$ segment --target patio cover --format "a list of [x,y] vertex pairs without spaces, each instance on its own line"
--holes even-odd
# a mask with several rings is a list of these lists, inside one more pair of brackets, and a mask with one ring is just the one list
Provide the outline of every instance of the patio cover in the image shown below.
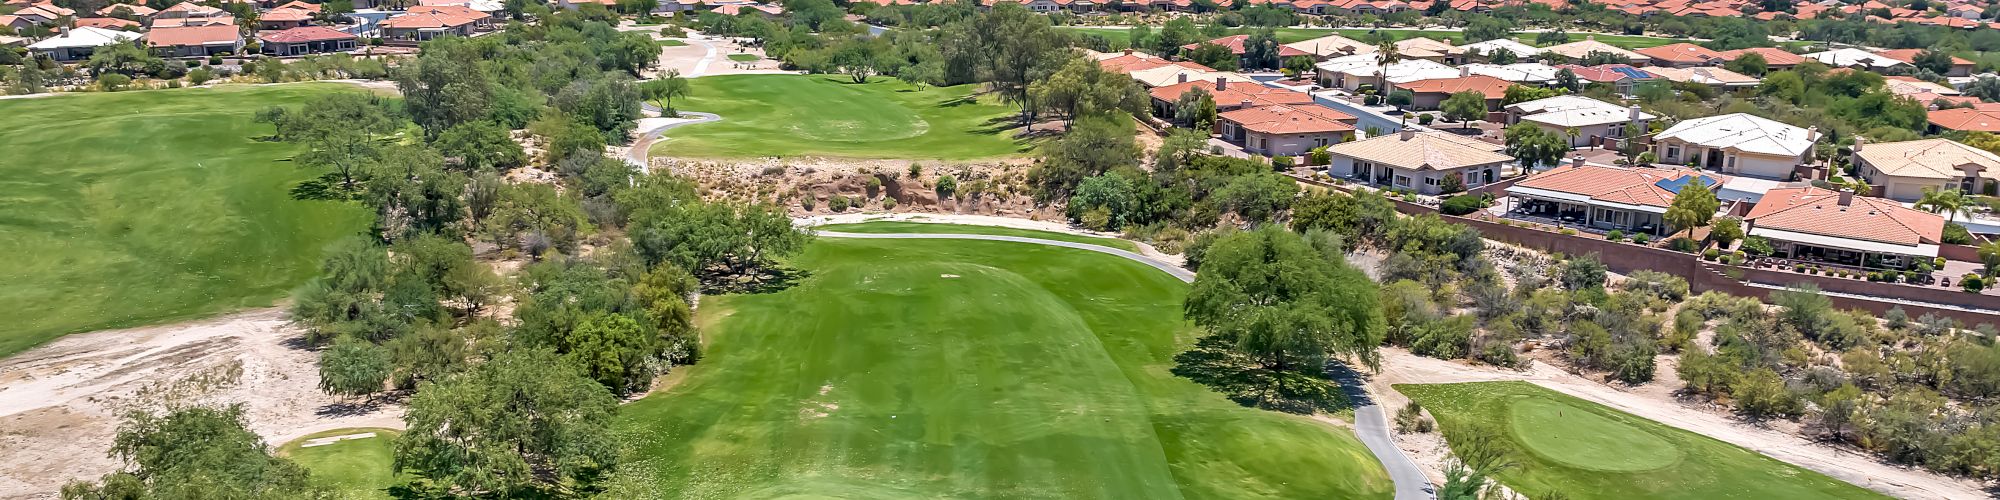
[[1641,205],[1633,205],[1594,199],[1589,196],[1515,185],[1505,189],[1509,194],[1529,196],[1557,200],[1602,207],[1659,214],[1665,214],[1666,208]]
[[1890,243],[1828,236],[1758,227],[1753,227],[1749,235],[1816,246],[1872,253],[1930,257],[1937,257],[1940,248],[1933,244],[1902,245]]

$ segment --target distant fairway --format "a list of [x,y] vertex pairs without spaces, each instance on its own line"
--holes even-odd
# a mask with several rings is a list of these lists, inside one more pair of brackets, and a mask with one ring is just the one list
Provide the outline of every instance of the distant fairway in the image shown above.
[[257,140],[271,133],[270,125],[253,123],[254,113],[273,105],[294,105],[311,96],[335,91],[360,92],[353,87],[329,84],[98,93],[0,101],[0,151],[0,267],[0,307],[9,320],[0,322],[0,357],[72,332],[148,324],[271,304],[314,273],[324,244],[367,228],[368,212],[351,203],[292,200],[287,191],[298,181],[316,176],[286,160],[298,151],[297,145]]
[[692,79],[692,96],[674,103],[678,110],[717,113],[723,121],[675,128],[649,150],[653,155],[687,157],[718,157],[815,156],[863,158],[961,160],[1021,155],[1030,149],[1031,144],[1011,138],[1012,116],[1019,110],[987,96],[975,100],[976,85],[919,89],[889,77],[873,77],[868,84],[854,84],[842,75],[728,75]]
[[1398,385],[1394,388],[1430,410],[1444,428],[1478,424],[1503,431],[1521,452],[1515,455],[1522,466],[1502,473],[1501,479],[1515,490],[1534,497],[1556,490],[1574,499],[1757,499],[1886,498],[1880,494],[1707,437],[1674,428],[1524,382],[1489,382],[1452,384]]
[[[315,482],[333,488],[342,498],[363,499],[390,498],[387,489],[395,483],[395,475],[391,470],[393,463],[393,442],[401,432],[382,428],[349,428],[321,432],[302,437],[281,447],[278,453],[309,470]],[[307,441],[318,438],[359,434],[374,433],[373,437],[344,440],[313,447],[304,447]]]
[[1134,252],[1139,250],[1133,241],[1115,238],[1084,236],[1059,232],[976,225],[901,221],[871,221],[858,223],[822,225],[814,228],[818,230],[855,233],[928,233],[951,234],[979,234],[1036,238],[1099,245]]
[[[1349,38],[1361,40],[1373,31],[1399,40],[1416,37],[1423,37],[1450,41],[1456,44],[1464,43],[1463,31],[1390,29],[1344,28],[1275,28],[1274,34],[1279,43],[1291,43],[1336,34]],[[1576,33],[1568,33],[1570,41],[1580,41],[1590,37],[1610,45],[1630,49],[1644,48],[1675,43],[1684,40],[1649,36]],[[1063,26],[1057,28],[1102,36],[1121,48],[1129,38],[1128,29],[1113,27]],[[1533,45],[1536,33],[1516,33],[1514,39]],[[1231,34],[1249,33],[1251,29],[1238,28],[1230,30]],[[1151,28],[1156,35],[1163,28],[1155,26]]]
[[1188,286],[1145,265],[1094,252],[1018,243],[956,240],[846,240],[822,237],[794,263],[812,275],[792,288],[771,294],[703,297],[698,315],[706,341],[705,358],[670,389],[624,407],[619,416],[642,465],[625,472],[651,496],[674,498],[1389,498],[1392,487],[1383,469],[1348,430],[1300,417],[1244,408],[1192,382],[1168,374],[1172,356],[1192,342],[1195,331],[1182,320],[1179,303]]

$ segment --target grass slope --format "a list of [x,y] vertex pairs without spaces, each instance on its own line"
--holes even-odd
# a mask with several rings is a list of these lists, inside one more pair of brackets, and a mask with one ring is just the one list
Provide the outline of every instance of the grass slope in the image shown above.
[[692,96],[676,104],[677,109],[717,113],[724,120],[674,129],[651,149],[651,154],[687,157],[750,157],[811,155],[834,157],[959,160],[1020,155],[1032,148],[1029,143],[1012,139],[1008,134],[1016,108],[998,103],[990,96],[975,96],[976,85],[917,88],[889,77],[875,77],[865,84],[854,84],[841,75],[734,75],[694,78]]
[[1134,252],[1139,250],[1134,242],[1125,239],[1084,236],[1059,232],[987,226],[939,223],[891,221],[872,221],[859,223],[822,225],[815,228],[820,230],[855,233],[919,233],[976,234],[1026,237],[1098,245]]
[[[1277,28],[1274,34],[1280,43],[1289,43],[1321,37],[1331,33],[1350,38],[1360,39],[1372,32],[1378,32],[1399,40],[1416,37],[1424,37],[1450,41],[1456,44],[1464,42],[1462,31],[1369,29],[1365,28]],[[1644,36],[1600,34],[1569,33],[1570,41],[1582,41],[1589,35],[1606,44],[1629,49],[1636,49],[1664,45],[1681,41],[1677,39]],[[1062,28],[1101,36],[1119,45],[1129,40],[1128,29],[1118,28],[1063,26]],[[1521,42],[1533,44],[1534,33],[1517,33],[1515,38]],[[1231,29],[1231,34],[1248,33],[1246,28]],[[1154,33],[1159,33],[1160,27],[1153,27]]]
[[297,152],[298,146],[257,140],[271,133],[269,125],[253,123],[254,113],[272,105],[295,104],[310,96],[335,91],[359,91],[345,86],[318,84],[86,94],[0,101],[0,130],[0,193],[0,273],[0,311],[11,311],[9,321],[0,321],[0,356],[12,354],[67,333],[161,322],[269,304],[314,273],[326,242],[367,228],[367,212],[349,203],[291,200],[288,190],[298,181],[314,175],[285,160]]
[[812,275],[791,289],[769,294],[704,297],[698,318],[707,339],[705,358],[671,388],[625,407],[620,417],[642,463],[622,479],[656,489],[645,496],[766,498],[794,496],[861,498],[1020,497],[1057,498],[1388,498],[1392,487],[1383,469],[1348,431],[1300,417],[1243,408],[1192,382],[1168,374],[1172,356],[1194,340],[1179,306],[1187,285],[1140,264],[1093,252],[1008,242],[820,239],[794,262]]
[[1443,428],[1477,425],[1502,430],[1521,452],[1516,455],[1521,466],[1499,475],[1510,488],[1534,496],[1557,490],[1575,499],[1702,499],[1887,498],[1875,492],[1717,440],[1664,425],[1523,381],[1418,385],[1396,385],[1396,389],[1431,411]]
[[[395,483],[395,474],[390,470],[393,466],[393,442],[400,432],[384,428],[349,428],[319,432],[300,438],[281,447],[277,453],[310,470],[313,480],[336,490],[342,498],[390,498],[387,489]],[[363,433],[374,432],[375,437],[339,441],[331,444],[307,448],[302,446],[310,439]]]

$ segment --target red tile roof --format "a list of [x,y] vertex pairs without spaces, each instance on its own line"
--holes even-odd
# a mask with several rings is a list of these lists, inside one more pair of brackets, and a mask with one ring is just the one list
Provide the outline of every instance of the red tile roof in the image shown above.
[[1308,94],[1292,90],[1260,85],[1255,82],[1228,82],[1226,86],[1214,81],[1190,81],[1188,82],[1155,88],[1149,92],[1153,98],[1171,102],[1178,100],[1182,94],[1196,88],[1200,88],[1210,93],[1215,103],[1220,107],[1235,107],[1246,101],[1254,105],[1291,104],[1313,104],[1313,98]]
[[259,21],[264,22],[300,22],[310,20],[314,14],[305,10],[290,8],[278,8],[263,13],[258,16]]
[[305,26],[278,31],[266,32],[259,35],[260,39],[268,43],[300,43],[320,41],[330,41],[359,38],[355,35],[320,26]]
[[[1638,205],[1664,208],[1670,206],[1675,193],[1657,185],[1659,181],[1677,179],[1697,173],[1689,170],[1637,167],[1629,168],[1592,165],[1587,164],[1580,167],[1564,166],[1533,175],[1519,182],[1515,186],[1587,196],[1598,201],[1628,205]],[[1701,173],[1711,178],[1721,177],[1712,173]]]
[[1745,54],[1754,53],[1761,55],[1769,66],[1781,67],[1797,65],[1806,61],[1804,57],[1779,48],[1762,47],[1758,48],[1750,48],[1719,52],[1725,60],[1733,61]]
[[414,29],[424,29],[458,27],[476,23],[486,18],[486,14],[461,6],[419,6],[410,8],[407,13],[390,18],[382,22],[381,26],[387,28]]
[[1893,243],[1902,245],[1935,244],[1940,242],[1945,220],[1939,215],[1908,208],[1892,200],[1855,195],[1848,206],[1839,205],[1839,192],[1808,186],[1793,188],[1779,188],[1768,191],[1745,217],[1755,227],[1859,240]]
[[1969,131],[2000,132],[2000,106],[1987,105],[1970,108],[1960,108],[1933,110],[1928,112],[1928,120],[1931,124],[1948,130]]
[[[1924,49],[1893,49],[1873,52],[1876,55],[1908,63],[1914,64],[1914,60],[1917,55],[1921,53]],[[1951,58],[1953,65],[1971,65],[1975,63],[1955,56]]]
[[1099,61],[1100,66],[1109,71],[1127,74],[1135,72],[1169,65],[1182,67],[1199,71],[1213,72],[1217,70],[1191,61],[1171,61],[1161,57],[1138,53],[1121,55],[1105,59]]
[[1722,53],[1697,45],[1683,42],[1634,50],[1636,52],[1651,57],[1658,63],[1695,64],[1708,64],[1725,59]]
[[[1203,42],[1199,42],[1183,45],[1183,49],[1193,50],[1204,43],[1218,45],[1229,49],[1232,54],[1241,55],[1245,53],[1244,45],[1250,35],[1233,35]],[[1307,52],[1287,46],[1280,45],[1279,53],[1280,57],[1303,56],[1311,56]]]
[[1271,134],[1321,133],[1351,131],[1356,130],[1355,126],[1346,122],[1357,118],[1316,104],[1280,105],[1258,106],[1229,111],[1217,115],[1220,119],[1236,123],[1241,127],[1252,132]]
[[1473,75],[1465,77],[1418,80],[1394,84],[1395,87],[1408,90],[1414,93],[1437,93],[1452,94],[1469,91],[1482,93],[1487,99],[1500,99],[1504,97],[1506,89],[1514,83],[1484,75]]
[[149,45],[157,47],[195,46],[236,42],[242,40],[236,25],[206,25],[204,26],[191,26],[155,28],[146,33],[145,38]]
[[124,19],[104,17],[95,17],[91,18],[75,19],[75,27],[91,27],[107,29],[118,29],[128,27],[139,27],[140,23]]

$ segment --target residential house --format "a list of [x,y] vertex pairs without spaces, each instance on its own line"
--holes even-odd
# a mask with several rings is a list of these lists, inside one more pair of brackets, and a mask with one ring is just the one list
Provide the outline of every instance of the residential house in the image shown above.
[[1835,68],[1851,68],[1878,72],[1899,66],[1907,65],[1907,62],[1853,48],[1842,48],[1825,51],[1805,54],[1801,56]]
[[1503,38],[1467,44],[1460,47],[1468,58],[1486,61],[1490,61],[1494,55],[1500,52],[1511,52],[1518,60],[1524,60],[1538,56],[1542,53],[1542,49],[1510,39]]
[[55,23],[59,20],[71,17],[75,14],[73,10],[49,4],[36,4],[14,11],[10,15],[17,19],[7,24],[11,26],[42,25]]
[[1225,80],[1236,82],[1252,83],[1256,81],[1245,74],[1207,70],[1195,63],[1182,61],[1174,64],[1130,72],[1130,76],[1143,87],[1154,88],[1194,81],[1213,81]]
[[[1231,53],[1241,58],[1245,56],[1246,52],[1245,45],[1250,35],[1234,35],[1201,42],[1193,43],[1181,46],[1185,50],[1192,50],[1204,44],[1216,45],[1226,48]],[[1279,45],[1278,52],[1280,59],[1288,58],[1296,56],[1311,56],[1315,54],[1286,45]],[[1247,60],[1242,60],[1242,67],[1251,67]]]
[[320,26],[305,26],[280,31],[260,33],[261,51],[266,54],[281,56],[296,56],[312,54],[351,51],[359,47],[359,38],[355,35]]
[[1720,52],[1725,62],[1732,62],[1746,54],[1757,54],[1765,60],[1767,70],[1772,71],[1788,70],[1805,61],[1806,57],[1778,48],[1763,47],[1759,48],[1749,48]]
[[1285,44],[1284,46],[1310,55],[1317,61],[1322,61],[1336,57],[1375,52],[1375,46],[1344,37],[1336,34],[1317,38]]
[[1983,9],[1977,6],[1965,4],[1951,6],[1947,9],[1947,13],[1951,16],[1974,21],[1980,20],[1984,17],[1984,13]]
[[464,37],[470,36],[478,29],[489,23],[491,18],[485,14],[464,7],[450,6],[418,6],[403,14],[392,17],[380,23],[379,26],[385,39],[404,41],[425,41],[441,36],[451,35]]
[[153,16],[158,10],[142,5],[138,5],[121,3],[115,3],[99,9],[95,13],[100,16],[107,17],[118,17],[118,13],[119,9],[124,9],[127,15],[142,18]]
[[1583,82],[1609,85],[1616,93],[1623,95],[1633,95],[1638,85],[1662,79],[1659,77],[1633,66],[1622,64],[1610,64],[1594,66],[1558,65],[1558,69],[1569,69]]
[[1333,58],[1316,65],[1318,76],[1333,87],[1356,91],[1365,85],[1379,87],[1392,84],[1427,79],[1452,78],[1462,74],[1459,69],[1434,61],[1419,59],[1405,60],[1382,66],[1378,54],[1372,52]]
[[1413,37],[1396,41],[1394,44],[1401,58],[1408,59],[1428,60],[1449,65],[1461,64],[1465,53],[1464,49],[1453,45],[1448,41],[1437,40],[1425,37]]
[[259,15],[257,19],[260,30],[286,30],[303,26],[310,24],[314,16],[312,12],[301,9],[291,8],[280,8],[267,11]]
[[1305,154],[1315,148],[1353,140],[1357,118],[1317,104],[1297,104],[1244,107],[1219,114],[1221,139],[1241,145],[1247,153],[1271,156],[1297,156]]
[[1708,66],[1717,66],[1728,59],[1724,54],[1695,44],[1683,42],[1639,49],[1634,51],[1652,58],[1653,65],[1677,68],[1688,68]]
[[[450,6],[463,7],[486,14],[490,18],[497,20],[503,17],[499,14],[505,10],[505,3],[500,0],[418,0],[418,5],[428,7],[445,7]],[[655,12],[660,13],[666,13],[687,10],[695,10],[705,4],[700,0],[663,0]]]
[[1505,189],[1508,217],[1575,225],[1602,231],[1615,230],[1659,236],[1670,234],[1676,230],[1664,221],[1664,215],[1681,189],[1699,181],[1711,190],[1726,181],[1720,176],[1686,169],[1641,167],[1620,167],[1585,164],[1578,155],[1570,164],[1533,174]]
[[1506,89],[1511,86],[1511,82],[1488,76],[1461,73],[1460,77],[1420,80],[1394,84],[1394,88],[1410,91],[1413,95],[1409,108],[1415,110],[1430,110],[1439,109],[1443,101],[1455,94],[1463,92],[1475,92],[1485,97],[1487,111],[1498,111],[1500,103],[1504,98]]
[[1947,130],[1962,131],[1977,131],[1993,133],[2000,133],[2000,104],[1992,103],[1982,103],[1970,108],[1933,109],[1928,112],[1929,132],[1936,134]]
[[2000,155],[1943,138],[1874,144],[1857,137],[1852,149],[1852,163],[1863,179],[1880,189],[1883,197],[1906,202],[1916,202],[1926,190],[1958,190],[1970,193],[1982,193],[2000,173]]
[[1963,95],[1961,91],[1950,86],[1922,80],[1912,76],[1885,76],[1885,90],[1898,97],[1910,99],[1926,105],[1947,104],[1951,106],[1966,105],[1977,105],[1984,102],[1977,97]]
[[89,27],[119,30],[136,30],[140,28],[141,24],[135,21],[117,18],[105,17],[93,17],[77,19],[73,22],[75,27]]
[[22,32],[40,24],[42,24],[31,18],[21,16],[0,14],[0,27],[4,27],[12,30],[15,32]]
[[130,43],[141,38],[141,34],[125,31],[86,27],[71,29],[54,37],[48,38],[28,45],[27,49],[32,53],[50,58],[59,62],[69,62],[87,59],[96,48],[116,43]]
[[1213,81],[1194,80],[1155,88],[1149,91],[1157,115],[1172,118],[1175,114],[1175,107],[1182,95],[1197,89],[1207,92],[1216,105],[1218,112],[1222,112],[1249,107],[1271,105],[1314,105],[1313,97],[1305,93],[1283,88],[1262,85],[1250,80],[1239,81],[1226,78],[1220,78]]
[[1837,192],[1810,186],[1773,188],[1745,215],[1746,235],[1769,239],[1780,257],[1869,268],[1902,268],[1914,262],[1928,261],[1937,257],[1946,220],[1939,215],[1909,208],[1892,200],[1854,195],[1851,191]]
[[1651,64],[1652,57],[1597,41],[1592,34],[1581,41],[1572,42],[1548,47],[1542,49],[1544,54],[1559,56],[1570,60],[1579,61],[1586,59],[1591,53],[1608,53],[1626,59],[1626,64],[1641,65]]
[[1654,136],[1654,151],[1661,164],[1688,164],[1729,174],[1778,180],[1790,179],[1799,166],[1809,162],[1814,144],[1821,135],[1817,130],[1804,129],[1746,113],[1735,113],[1682,121]]
[[[311,3],[300,0],[292,0],[288,2],[273,7],[269,10],[288,9],[295,9],[305,11],[312,14],[320,14],[323,10],[323,6],[316,3]],[[419,5],[425,5],[425,3],[419,1]]]
[[[1948,71],[1939,74],[1943,76],[1950,77],[1970,77],[1977,65],[1971,61],[1954,56],[1950,56],[1951,65]],[[1878,56],[1905,63],[1914,65],[1916,57],[1926,49],[1894,49],[1878,51],[1873,54]]]
[[1513,161],[1513,157],[1503,154],[1504,146],[1462,137],[1452,133],[1431,131],[1421,132],[1406,128],[1396,133],[1336,144],[1327,148],[1332,160],[1328,174],[1354,179],[1363,183],[1392,189],[1428,194],[1439,194],[1454,184],[1465,190],[1498,181],[1504,164]]
[[1472,63],[1460,66],[1461,71],[1474,75],[1487,76],[1518,84],[1541,87],[1553,84],[1561,69],[1538,62],[1526,62],[1503,65]]
[[1507,123],[1530,123],[1548,132],[1568,138],[1571,147],[1586,147],[1598,144],[1605,139],[1626,139],[1628,126],[1640,135],[1645,134],[1651,121],[1658,118],[1634,106],[1627,107],[1577,95],[1565,95],[1506,105]]
[[203,25],[160,28],[154,28],[145,34],[145,42],[163,57],[206,57],[214,55],[238,54],[243,48],[245,42],[240,32],[235,25]]
[[1663,79],[1679,83],[1692,83],[1706,85],[1724,90],[1755,87],[1762,82],[1759,78],[1741,74],[1719,67],[1695,67],[1681,68],[1649,66],[1639,69]]
[[220,25],[229,25],[234,24],[234,17],[224,10],[191,2],[182,2],[160,10],[150,17],[149,26],[153,28],[191,26]]

